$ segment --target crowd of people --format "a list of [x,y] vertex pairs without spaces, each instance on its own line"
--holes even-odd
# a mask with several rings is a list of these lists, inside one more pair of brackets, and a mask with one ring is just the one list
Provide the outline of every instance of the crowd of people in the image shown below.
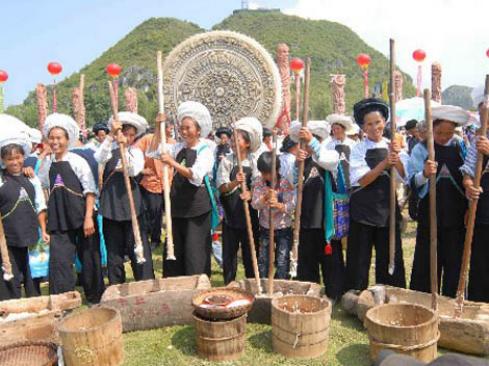
[[[324,283],[327,297],[337,301],[348,289],[362,290],[368,287],[373,248],[375,252],[375,282],[401,287],[407,286],[401,235],[404,203],[408,204],[409,215],[417,222],[416,246],[409,287],[415,290],[430,292],[430,228],[428,196],[429,177],[437,175],[438,267],[441,294],[454,297],[460,273],[465,233],[465,216],[469,200],[479,199],[474,236],[468,290],[468,299],[489,302],[489,247],[484,241],[489,234],[489,177],[488,173],[489,141],[486,136],[468,133],[469,113],[461,108],[447,105],[432,107],[435,161],[429,161],[424,121],[409,121],[401,131],[389,131],[389,106],[380,99],[368,98],[354,104],[353,116],[331,114],[323,121],[309,121],[306,128],[296,121],[291,123],[288,136],[274,133],[253,117],[242,118],[231,126],[213,130],[210,112],[202,103],[188,101],[180,104],[174,121],[159,113],[152,128],[141,115],[121,111],[115,119],[93,125],[93,138],[86,143],[74,118],[57,112],[48,116],[41,131],[30,128],[14,117],[0,113],[1,137],[0,210],[12,271],[3,262],[0,290],[0,300],[39,295],[42,281],[48,280],[50,295],[73,290],[79,280],[88,303],[98,303],[106,286],[126,282],[125,262],[130,261],[135,281],[155,278],[152,251],[163,245],[163,277],[211,273],[212,233],[221,233],[221,252],[216,251],[226,285],[236,279],[238,263],[241,257],[247,279],[255,276],[244,202],[249,202],[249,212],[260,276],[267,277],[269,270],[270,222],[275,230],[275,279],[290,279],[290,265],[298,196],[299,166],[304,163],[296,280]],[[389,206],[391,171],[395,171],[398,196],[394,271],[389,271]],[[172,227],[175,259],[168,259],[162,228],[164,205],[164,166],[169,171]],[[31,268],[31,247],[40,241],[50,250],[46,276],[34,277]],[[473,188],[477,153],[485,154],[481,189]],[[142,249],[137,254],[131,217],[135,213],[139,224]],[[134,204],[132,211],[123,174],[125,168],[129,176]],[[167,139],[161,142],[160,128],[165,128]],[[126,151],[127,166],[123,167],[121,151]]]

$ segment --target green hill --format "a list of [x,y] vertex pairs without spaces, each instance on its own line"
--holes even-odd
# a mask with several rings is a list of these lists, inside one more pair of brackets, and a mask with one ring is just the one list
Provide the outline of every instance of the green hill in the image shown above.
[[453,85],[443,91],[442,96],[442,103],[446,104],[459,106],[465,109],[470,110],[474,109],[473,104],[471,93],[473,88],[467,86]]
[[[368,46],[361,38],[348,28],[340,24],[322,20],[309,20],[276,12],[242,11],[231,15],[213,28],[232,30],[246,34],[258,40],[274,55],[277,43],[284,42],[289,43],[291,55],[301,57],[312,56],[311,114],[314,119],[324,118],[331,110],[329,81],[331,73],[343,73],[347,75],[346,93],[347,103],[347,110],[351,110],[353,103],[362,97],[362,75],[355,61],[355,57],[362,52],[368,53],[373,60],[369,70],[371,91],[375,84],[388,79],[388,60],[379,52]],[[110,112],[105,70],[107,64],[115,62],[123,66],[120,94],[121,106],[123,102],[123,88],[129,86],[138,88],[139,112],[149,120],[153,119],[157,109],[155,94],[155,55],[157,50],[162,50],[166,54],[175,46],[188,37],[204,30],[196,25],[191,23],[169,18],[151,18],[137,27],[125,37],[90,64],[79,70],[86,75],[85,101],[87,112],[87,122],[89,126],[97,121],[106,120],[109,116]],[[80,73],[75,73],[58,84],[58,111],[71,112],[71,89],[78,84]],[[37,118],[34,93],[32,91],[22,105],[10,107],[6,112],[16,115],[30,124],[35,126]],[[405,76],[405,95],[414,95],[414,90],[410,78]]]
[[[214,27],[214,29],[225,29],[237,31],[253,37],[274,54],[277,43],[284,42],[290,46],[290,54],[302,58],[310,56],[312,60],[311,71],[311,117],[315,119],[324,119],[332,110],[329,81],[331,74],[337,73],[346,74],[347,80],[345,88],[347,111],[351,111],[354,103],[363,97],[363,80],[361,71],[356,63],[356,56],[360,53],[368,53],[372,60],[369,70],[369,84],[371,93],[374,85],[388,80],[389,62],[385,56],[369,46],[355,33],[347,27],[341,24],[324,20],[310,20],[295,16],[290,16],[277,12],[244,11],[235,14]],[[404,92],[406,96],[414,95],[415,91],[410,77],[405,75]]]

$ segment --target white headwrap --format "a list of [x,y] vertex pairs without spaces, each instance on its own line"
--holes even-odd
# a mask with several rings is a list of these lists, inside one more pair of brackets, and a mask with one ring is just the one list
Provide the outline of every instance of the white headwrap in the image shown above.
[[28,133],[32,144],[40,144],[42,141],[42,134],[40,130],[34,128],[30,128]]
[[[122,125],[128,125],[132,126],[137,129],[136,136],[138,137],[145,133],[149,126],[145,118],[136,113],[124,111],[118,113],[118,117],[119,121]],[[108,122],[109,129],[112,129],[113,117],[111,117]]]
[[57,113],[53,113],[48,116],[47,117],[44,124],[43,133],[44,137],[47,138],[51,130],[56,127],[64,129],[68,133],[69,143],[70,147],[74,146],[79,137],[80,130],[78,125],[74,119],[69,115]]
[[210,113],[208,109],[202,104],[198,102],[192,101],[187,101],[182,103],[178,106],[177,113],[177,119],[180,124],[185,117],[191,117],[199,126],[201,131],[199,136],[206,139],[212,129],[212,121]]
[[31,128],[28,126],[23,122],[19,119],[13,116],[8,114],[0,113],[0,129],[1,130],[3,135],[3,130],[5,126],[10,126],[20,131],[25,131],[27,134]]
[[[316,121],[310,121],[307,123],[307,127],[313,135],[317,135],[323,140],[327,138],[330,134],[330,125],[325,121],[318,120]],[[300,122],[296,121],[293,121],[289,130],[289,134],[291,138],[294,142],[299,142],[299,132],[302,126]]]
[[260,148],[262,141],[262,137],[263,129],[262,125],[258,119],[254,117],[246,117],[239,120],[235,123],[235,129],[242,130],[247,132],[250,138],[250,152],[254,153]]
[[326,117],[326,122],[328,122],[331,126],[334,124],[338,124],[344,127],[345,129],[345,133],[348,135],[355,134],[354,129],[354,123],[351,117],[345,115],[339,114],[331,114]]
[[353,123],[352,127],[350,131],[346,131],[348,132],[346,134],[350,136],[352,135],[356,135],[360,133],[360,127],[357,125],[359,124]]
[[[18,128],[23,126],[17,124],[13,125],[3,125],[3,115],[0,115],[1,134],[0,135],[0,150],[5,146],[12,144],[18,145],[22,147],[25,158],[29,155],[31,151],[31,142],[27,131],[28,127],[25,125],[26,128]],[[16,120],[19,122],[23,124],[20,120]]]
[[462,108],[457,106],[447,105],[441,105],[437,106],[432,106],[432,117],[433,121],[438,120],[443,120],[452,122],[462,126],[468,123],[470,117],[470,113]]

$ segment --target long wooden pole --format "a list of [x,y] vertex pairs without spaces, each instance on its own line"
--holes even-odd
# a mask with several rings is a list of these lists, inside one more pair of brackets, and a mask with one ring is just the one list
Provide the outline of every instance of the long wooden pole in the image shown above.
[[[255,240],[254,242],[253,230],[250,213],[249,204],[248,200],[243,200],[243,204],[245,215],[246,224],[248,236],[248,240],[250,249],[253,267],[257,288],[258,295],[262,295],[262,290],[257,258],[256,253]],[[237,160],[239,173],[243,174],[242,162],[240,153],[239,149],[239,145],[237,129],[234,128],[233,134],[235,145],[235,152]],[[241,190],[243,194],[248,191],[246,184],[246,181],[241,183]]]
[[[396,241],[396,169],[393,165],[390,169],[390,206],[389,229],[389,260],[388,271],[390,275],[393,275],[395,269]],[[389,90],[391,131],[392,135],[391,143],[394,141],[397,129],[396,122],[395,97],[395,66],[396,62],[395,57],[395,41],[390,38],[390,86]]]
[[[146,260],[144,256],[144,252],[140,232],[139,225],[136,213],[134,201],[128,169],[127,155],[126,154],[127,150],[125,144],[121,142],[119,143],[119,147],[121,158],[124,180],[127,192],[130,207],[132,227],[135,243],[134,251],[136,255],[136,259],[138,264],[144,263]],[[112,83],[108,81],[111,101],[112,112],[114,121],[119,122],[117,108],[116,95]],[[122,130],[118,130],[116,134],[122,134]]]
[[10,281],[14,277],[13,274],[12,267],[9,254],[4,230],[3,223],[1,215],[0,216],[0,254],[2,258],[3,279],[6,281]]
[[[473,235],[478,202],[478,200],[471,200],[469,203],[469,207],[467,224],[462,261],[461,269],[456,298],[455,317],[459,317],[462,315],[464,302],[464,295],[468,273],[471,254]],[[486,136],[489,117],[489,108],[488,104],[489,92],[489,75],[486,75],[485,86],[485,99],[480,112],[481,130],[481,136]],[[483,166],[483,154],[477,152],[477,157],[474,181],[474,188],[480,188],[480,184]]]
[[[292,278],[297,277],[298,247],[299,243],[301,219],[304,173],[304,161],[299,162],[298,170],[297,201],[295,215],[293,239],[293,244],[290,268],[290,274]],[[304,86],[303,111],[302,118],[302,127],[307,127],[309,108],[310,69],[311,65],[311,60],[308,56],[305,63]],[[300,141],[300,146],[301,150],[305,149],[306,145],[304,141]]]
[[[438,285],[437,252],[437,222],[436,199],[436,174],[429,176],[429,197],[430,219],[430,274],[431,282],[432,304],[432,309],[436,311],[438,310]],[[424,92],[425,116],[425,120],[428,128],[427,135],[428,159],[431,161],[435,161],[435,154],[433,132],[433,125],[431,105],[431,93],[429,89],[425,89]]]
[[[269,257],[268,280],[268,294],[271,296],[273,292],[274,264],[275,264],[275,228],[274,224],[273,217],[275,210],[270,206],[269,213]],[[273,138],[272,161],[272,170],[271,189],[276,190],[277,181],[276,162],[276,140],[277,138],[275,129],[273,132]]]
[[[171,206],[170,194],[169,173],[167,164],[163,164],[163,174],[164,196],[165,212],[166,234],[166,260],[176,260],[174,253],[174,247],[172,227]],[[164,113],[163,77],[162,56],[162,52],[158,50],[157,55],[158,83],[158,104],[160,113]],[[162,121],[160,125],[160,135],[163,148],[163,153],[166,153],[166,140],[167,142],[165,121]]]

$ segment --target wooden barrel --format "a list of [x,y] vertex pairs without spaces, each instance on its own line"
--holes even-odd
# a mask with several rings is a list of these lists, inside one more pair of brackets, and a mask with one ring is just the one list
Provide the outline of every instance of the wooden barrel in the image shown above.
[[271,320],[272,326],[272,344],[274,351],[279,353],[288,357],[301,358],[312,358],[319,357],[327,351],[331,310],[331,304],[327,299],[304,295],[289,295],[282,297],[273,299]]
[[59,334],[62,346],[64,361],[67,366],[112,366],[121,365],[123,361],[122,325],[120,313],[115,309],[107,307],[95,307],[87,310],[72,314],[62,320],[58,327]]
[[219,321],[209,321],[201,318],[194,314],[196,334],[197,352],[200,357],[213,361],[223,361],[236,360],[240,358],[244,351],[245,345],[245,332],[247,315],[245,314],[235,319]]
[[419,305],[407,304],[384,304],[372,308],[366,313],[365,324],[368,331],[370,342],[370,350],[372,362],[376,360],[379,352],[383,349],[389,349],[399,353],[406,354],[424,362],[430,362],[437,357],[437,343],[439,338],[438,323],[438,317],[436,313],[430,309]]

